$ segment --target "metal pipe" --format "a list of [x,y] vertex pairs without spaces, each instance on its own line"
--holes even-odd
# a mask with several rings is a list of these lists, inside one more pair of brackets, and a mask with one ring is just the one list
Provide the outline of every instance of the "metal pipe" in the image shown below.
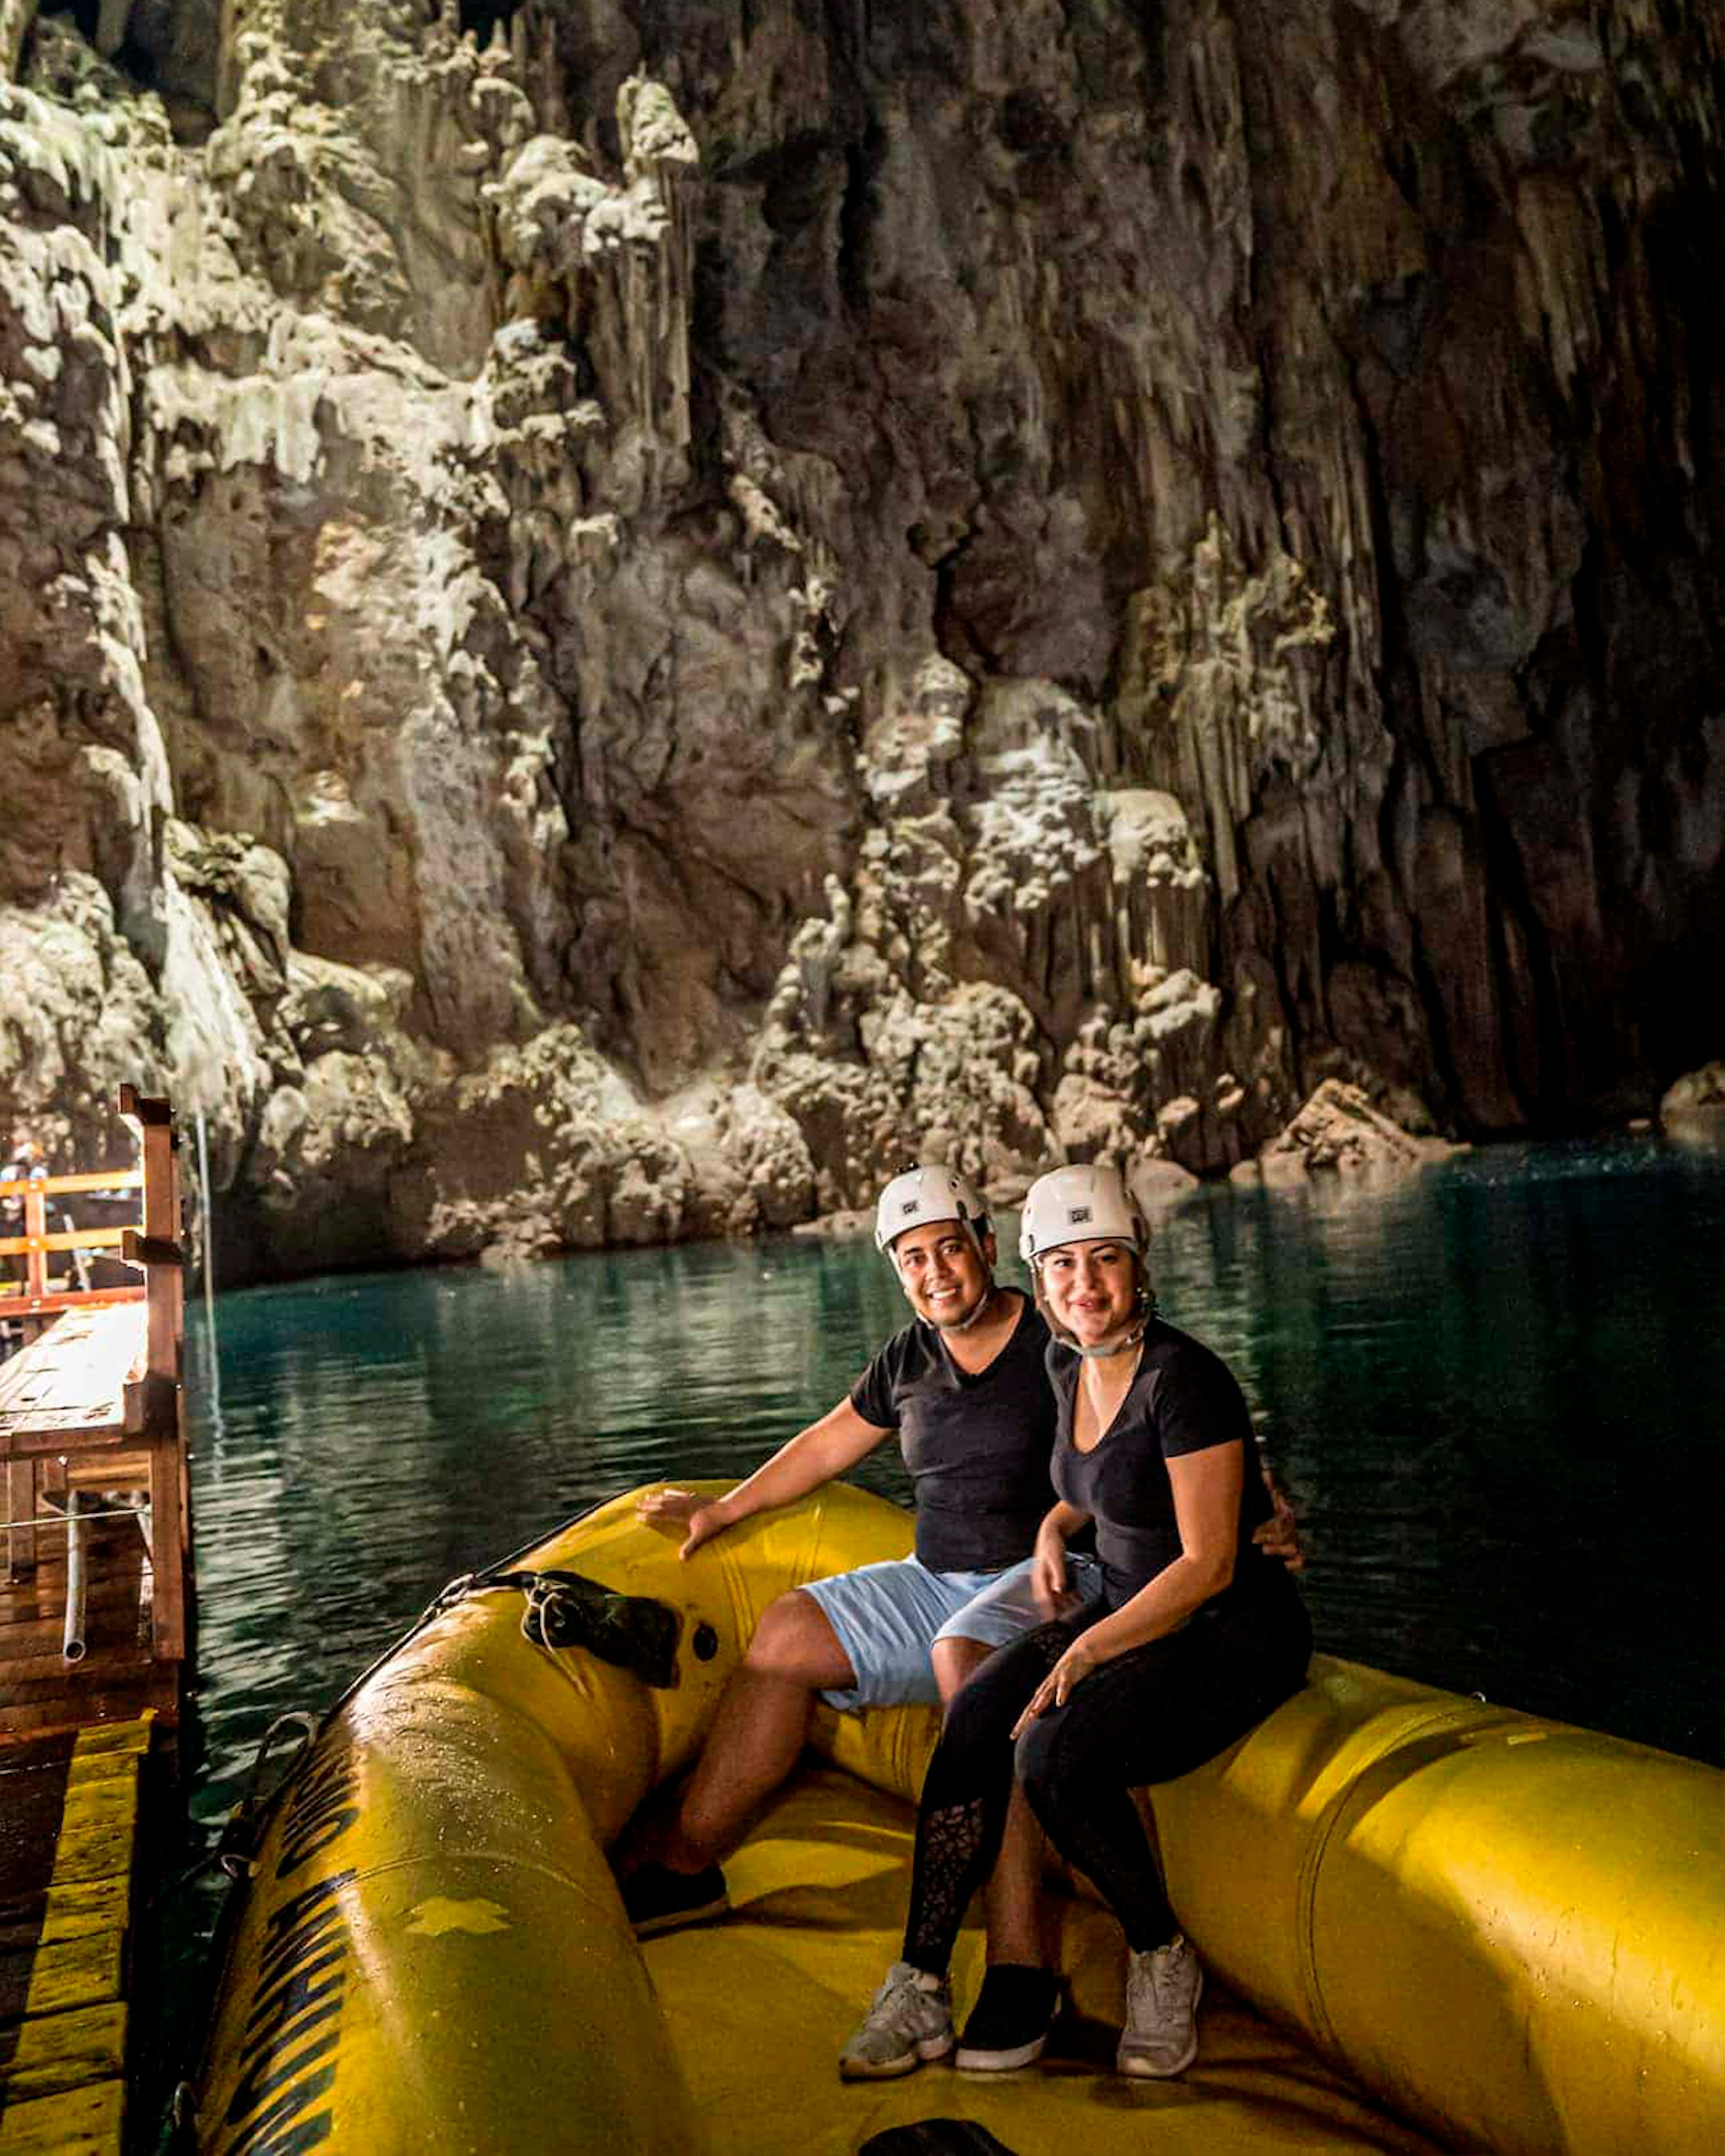
[[[141,1526],[148,1518],[148,1503],[96,1507],[86,1502],[80,1507],[80,1517],[86,1526],[99,1522],[117,1519],[135,1520]],[[9,1532],[23,1535],[50,1532],[61,1529],[65,1524],[63,1515],[50,1513],[34,1519],[19,1520],[9,1523],[0,1520],[0,1534]]]
[[211,1185],[207,1141],[207,1127],[205,1112],[200,1108],[196,1116],[199,1163],[199,1195],[203,1243],[202,1270],[208,1342],[209,1368],[213,1418],[219,1438],[222,1429],[219,1354],[214,1305],[213,1196]]
[[205,1114],[200,1108],[196,1116],[199,1167],[199,1193],[202,1219],[202,1266],[203,1291],[212,1337],[214,1330],[213,1301],[214,1291],[213,1194],[211,1190]]
[[85,1568],[86,1523],[80,1512],[81,1492],[74,1489],[68,1491],[66,1512],[67,1562],[66,1602],[63,1645],[64,1658],[69,1663],[80,1662],[86,1655],[85,1624],[86,1576]]

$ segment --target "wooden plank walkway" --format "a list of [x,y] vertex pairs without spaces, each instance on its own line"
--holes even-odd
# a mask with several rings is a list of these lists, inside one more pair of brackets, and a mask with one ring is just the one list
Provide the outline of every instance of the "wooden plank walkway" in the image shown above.
[[63,1651],[67,1563],[64,1527],[38,1531],[38,1562],[34,1572],[0,1587],[0,1764],[6,1763],[5,1739],[135,1717],[149,1709],[168,1724],[177,1722],[181,1665],[158,1657],[152,1644],[153,1579],[142,1536],[134,1519],[114,1515],[86,1522],[85,1652],[81,1661],[68,1664]]
[[151,1746],[153,1717],[13,1743],[0,1751],[0,2156],[119,2156],[124,2125],[126,2010],[124,1993],[136,1851],[140,1774]]
[[[171,1774],[189,1640],[193,1570],[181,1381],[182,1298],[178,1170],[168,1105],[122,1088],[118,1106],[139,1139],[141,1168],[55,1177],[40,1172],[0,1185],[0,1203],[23,1214],[24,1235],[0,1238],[0,1259],[26,1260],[23,1291],[0,1276],[0,1317],[23,1328],[28,1345],[0,1367],[0,2156],[120,2156],[125,2120],[127,1969],[142,1765]],[[75,1286],[48,1270],[58,1253],[115,1250],[146,1279],[141,1287]],[[141,1189],[137,1225],[86,1229],[64,1212],[66,1193]],[[50,1205],[69,1225],[51,1229]]]
[[[4,1460],[6,1566],[0,1584],[0,1736],[133,1716],[149,1707],[175,1721],[182,1639],[163,1638],[158,1595],[165,1568],[177,1594],[182,1556],[178,1522],[182,1472],[176,1400],[161,1404],[172,1419],[165,1430],[147,1427],[147,1311],[139,1303],[69,1312],[0,1370],[0,1460]],[[79,1505],[85,1587],[82,1658],[69,1660],[64,1650],[70,1537],[67,1512]]]
[[80,1445],[118,1444],[126,1437],[126,1384],[143,1373],[146,1345],[146,1312],[141,1301],[66,1312],[35,1343],[0,1366],[0,1425],[8,1435],[14,1454],[60,1451],[62,1436]]

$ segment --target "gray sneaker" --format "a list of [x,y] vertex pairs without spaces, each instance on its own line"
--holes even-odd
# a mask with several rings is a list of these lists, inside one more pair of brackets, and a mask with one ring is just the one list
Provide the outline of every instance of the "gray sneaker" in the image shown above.
[[909,2073],[922,2061],[944,2056],[954,2045],[949,1984],[946,1979],[934,1979],[904,1961],[895,1962],[875,1996],[870,2011],[840,2055],[839,2070],[842,2079],[886,2078]]
[[1127,2019],[1117,2053],[1117,2067],[1123,2075],[1166,2078],[1178,2074],[1194,2060],[1198,2049],[1196,2010],[1203,1987],[1203,1970],[1194,1950],[1183,1935],[1178,1935],[1169,1946],[1130,1956],[1127,1991]]

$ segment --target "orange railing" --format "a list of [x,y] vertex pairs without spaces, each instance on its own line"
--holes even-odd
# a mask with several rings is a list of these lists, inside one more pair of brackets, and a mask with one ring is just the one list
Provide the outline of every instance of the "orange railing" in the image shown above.
[[[0,1197],[22,1199],[25,1233],[0,1239],[0,1255],[24,1257],[27,1276],[21,1291],[0,1296],[0,1320],[21,1319],[28,1345],[0,1368],[0,1388],[15,1394],[0,1414],[0,1463],[3,1463],[5,1507],[0,1578],[34,1568],[29,1550],[21,1560],[17,1545],[38,1530],[41,1472],[55,1460],[61,1477],[95,1461],[105,1474],[135,1445],[150,1489],[147,1512],[141,1516],[152,1560],[151,1626],[157,1655],[176,1661],[186,1652],[186,1599],[190,1580],[189,1519],[180,1377],[183,1304],[180,1178],[169,1103],[122,1086],[116,1106],[138,1141],[138,1167],[0,1181]],[[114,1395],[92,1396],[88,1386],[106,1378],[90,1366],[90,1321],[70,1314],[141,1301],[141,1323],[126,1342],[132,1359]],[[140,1214],[135,1224],[49,1229],[49,1204],[61,1194],[140,1191]],[[49,1267],[55,1253],[106,1250],[146,1276],[144,1283],[84,1287],[69,1286]]]
[[0,1318],[44,1319],[67,1310],[144,1299],[147,1290],[141,1282],[91,1287],[77,1287],[75,1270],[57,1275],[49,1269],[54,1254],[111,1250],[123,1257],[127,1235],[135,1235],[142,1224],[142,1207],[138,1224],[49,1229],[49,1201],[69,1194],[143,1189],[143,1169],[85,1172],[0,1181],[0,1204],[22,1200],[23,1235],[0,1235],[0,1258],[23,1256],[27,1270],[22,1286],[0,1281]]

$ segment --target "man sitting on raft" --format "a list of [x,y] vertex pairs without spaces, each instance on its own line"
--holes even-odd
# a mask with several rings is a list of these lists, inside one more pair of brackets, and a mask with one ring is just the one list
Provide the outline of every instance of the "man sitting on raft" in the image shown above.
[[[1201,1968],[1174,1918],[1132,1790],[1188,1773],[1240,1738],[1302,1684],[1312,1640],[1302,1601],[1284,1568],[1254,1544],[1271,1509],[1240,1388],[1214,1353],[1155,1317],[1145,1270],[1145,1226],[1113,1168],[1076,1166],[1040,1178],[1025,1199],[1021,1245],[1055,1344],[1047,1360],[1059,1414],[1052,1472],[1056,1500],[1036,1533],[1031,1577],[1046,1621],[993,1657],[953,1698],[922,1792],[905,1946],[839,2061],[847,2079],[901,2074],[953,2048],[947,1966],[970,1898],[993,1868],[1015,1789],[1022,1791],[1057,1851],[1094,1882],[1123,1925],[1130,1953],[1125,2024],[1116,2063],[1128,2076],[1171,2076],[1194,2057]],[[1102,1578],[1101,1594],[1074,1601],[1067,1590],[1067,1543],[1093,1521]]]
[[[908,1559],[875,1563],[789,1591],[768,1607],[713,1719],[711,1732],[674,1818],[646,1833],[640,1861],[621,1861],[625,1907],[641,1937],[721,1913],[727,1904],[718,1862],[800,1754],[817,1693],[842,1709],[948,1699],[990,1653],[1039,1621],[1028,1556],[1046,1506],[1055,1409],[1043,1370],[1049,1333],[1028,1296],[993,1281],[996,1246],[982,1202],[963,1178],[931,1164],[896,1177],[880,1194],[875,1234],[916,1316],[872,1360],[850,1394],[722,1498],[705,1502],[672,1488],[643,1500],[643,1518],[686,1525],[682,1556],[757,1512],[791,1503],[848,1470],[896,1429],[915,1492],[916,1553]],[[967,2025],[963,2063],[982,2069],[1018,2063],[1025,2042],[1039,2051],[1057,1997],[1044,1971],[1034,1908],[1039,1845],[1025,1814],[989,1902],[991,1961],[1005,1968]],[[1005,2041],[991,2033],[1013,1979],[1030,1976],[1035,1993],[1028,2036],[1016,1993]]]
[[[962,1177],[928,1164],[893,1179],[879,1199],[875,1240],[893,1265],[916,1317],[875,1357],[847,1399],[790,1440],[752,1476],[716,1501],[669,1488],[643,1501],[643,1517],[685,1527],[683,1557],[752,1513],[793,1502],[851,1467],[896,1428],[914,1487],[917,1538],[913,1558],[869,1566],[786,1593],[768,1609],[716,1713],[706,1746],[673,1817],[651,1825],[618,1858],[626,1908],[641,1937],[721,1914],[728,1904],[718,1862],[799,1756],[817,1693],[841,1708],[947,1700],[991,1652],[1040,1621],[1028,1555],[1046,1506],[1055,1411],[1044,1369],[1050,1334],[1028,1297],[994,1284],[995,1242],[980,1199]],[[1059,2001],[1058,1982],[1046,1969],[1036,1913],[1040,1836],[1015,1796],[985,1899],[989,1967],[957,2061],[978,2071],[1020,2066],[1040,2055]],[[1264,1531],[1266,1545],[1297,1564],[1298,1544],[1281,1522]],[[1074,1591],[1088,1597],[1096,1583],[1089,1559],[1068,1555]]]

